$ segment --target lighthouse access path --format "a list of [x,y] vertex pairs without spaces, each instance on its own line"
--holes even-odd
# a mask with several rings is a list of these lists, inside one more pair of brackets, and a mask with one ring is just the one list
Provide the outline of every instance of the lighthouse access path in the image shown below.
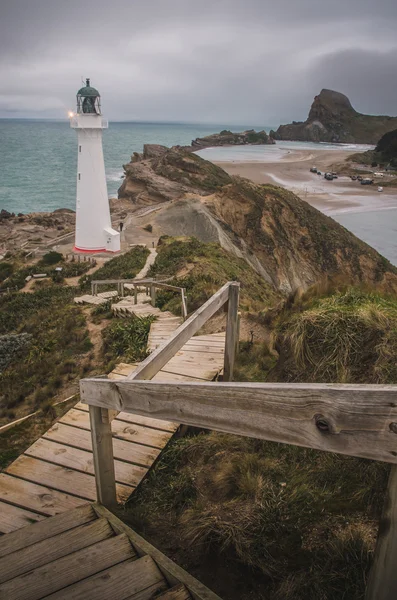
[[[0,533],[7,533],[96,500],[96,491],[89,415],[87,406],[79,402],[56,422],[42,437],[33,444],[0,475]],[[179,424],[120,412],[112,422],[113,442],[118,499],[121,504],[126,501],[146,475],[164,448],[177,431]],[[212,381],[223,368],[225,333],[211,335],[195,336],[172,358],[153,379],[160,381]],[[181,319],[170,313],[163,313],[145,301],[130,307],[136,315],[154,314],[159,318],[152,324],[149,336],[148,349],[152,351],[166,340],[180,325]],[[114,379],[123,378],[137,368],[137,364],[119,364],[108,377]]]

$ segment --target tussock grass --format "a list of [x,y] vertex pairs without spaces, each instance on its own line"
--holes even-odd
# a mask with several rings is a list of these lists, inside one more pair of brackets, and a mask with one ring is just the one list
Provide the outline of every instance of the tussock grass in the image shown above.
[[[176,441],[168,447],[151,473],[145,486],[141,486],[128,505],[127,516],[133,524],[158,540],[162,535],[172,547],[180,545],[184,563],[199,564],[207,554],[227,562],[229,570],[243,569],[246,595],[233,595],[225,582],[218,581],[214,588],[222,597],[286,600],[357,600],[362,598],[375,541],[378,519],[389,466],[369,461],[285,445],[217,433],[202,434]],[[260,588],[255,583],[263,576],[265,583]]]
[[140,317],[134,316],[128,319],[119,319],[115,320],[102,331],[103,343],[103,354],[106,361],[123,360],[128,362],[141,361],[148,355],[147,346],[147,341],[151,323],[156,319],[152,314],[145,317]]
[[279,375],[282,380],[297,381],[377,383],[397,383],[397,300],[375,292],[349,287],[327,296],[316,297],[313,291],[299,299],[288,308],[282,316],[277,343],[280,354]]

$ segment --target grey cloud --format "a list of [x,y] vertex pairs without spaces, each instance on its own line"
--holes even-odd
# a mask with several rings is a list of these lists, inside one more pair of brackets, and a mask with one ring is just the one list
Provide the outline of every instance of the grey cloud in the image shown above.
[[101,91],[105,113],[111,119],[192,121],[275,125],[279,122],[305,118],[313,97],[323,86],[346,92],[357,110],[373,113],[397,114],[397,79],[394,59],[397,6],[396,0],[334,0],[332,5],[314,0],[148,0],[95,0],[4,0],[0,10],[0,116],[28,116],[62,118],[74,104],[74,97],[82,76],[91,76],[93,84]]

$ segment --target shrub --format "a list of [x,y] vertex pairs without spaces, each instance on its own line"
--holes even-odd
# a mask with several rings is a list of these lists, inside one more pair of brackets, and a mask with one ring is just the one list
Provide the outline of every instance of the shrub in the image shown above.
[[14,270],[14,267],[12,263],[4,261],[0,262],[0,283],[9,277],[10,277]]
[[58,263],[65,260],[62,254],[58,252],[54,251],[50,251],[42,257],[38,264],[45,266],[53,265]]
[[124,319],[116,320],[103,330],[102,334],[103,338],[103,352],[106,360],[109,361],[117,359],[122,359],[128,361],[142,361],[148,354],[147,349],[147,341],[151,323],[155,320],[155,316],[149,315],[150,316],[140,318],[135,316],[129,319]]

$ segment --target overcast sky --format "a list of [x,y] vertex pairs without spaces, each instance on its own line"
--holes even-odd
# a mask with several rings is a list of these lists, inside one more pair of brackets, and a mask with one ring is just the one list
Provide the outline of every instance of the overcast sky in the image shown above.
[[0,117],[63,118],[75,105],[75,95],[83,77],[91,77],[91,83],[101,92],[104,115],[114,120],[166,121],[272,125],[306,118],[312,99],[324,86],[347,94],[356,110],[367,113],[397,115],[397,0],[387,0],[256,0],[0,0]]

